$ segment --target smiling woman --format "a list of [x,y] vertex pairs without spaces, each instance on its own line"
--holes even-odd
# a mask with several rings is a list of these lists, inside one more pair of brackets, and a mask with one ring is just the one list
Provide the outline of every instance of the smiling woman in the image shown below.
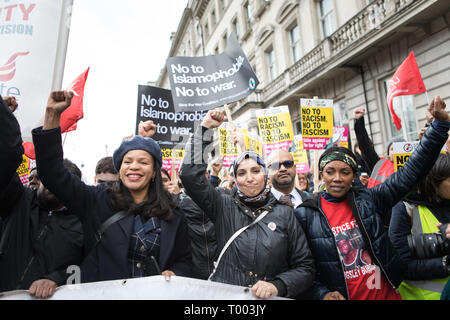
[[437,158],[443,145],[447,139],[450,126],[450,118],[440,97],[431,100],[428,110],[436,119],[426,132],[417,148],[403,168],[392,175],[383,183],[369,189],[353,187],[353,183],[357,175],[357,163],[355,155],[348,149],[340,147],[334,147],[326,150],[319,159],[319,171],[327,190],[316,194],[293,211],[305,230],[318,270],[315,284],[308,293],[309,298],[329,300],[398,300],[402,298],[396,289],[402,281],[405,267],[397,253],[393,251],[391,243],[383,227],[383,216],[398,202],[410,192],[421,178],[430,170]]
[[[163,188],[161,174],[162,155],[159,146],[153,139],[139,136],[124,140],[113,155],[113,163],[120,176],[118,181],[103,183],[97,186],[89,186],[70,174],[62,164],[61,134],[59,124],[61,114],[70,104],[73,94],[66,91],[51,92],[48,102],[43,127],[34,129],[33,136],[39,177],[64,205],[80,218],[85,231],[86,247],[89,252],[81,268],[81,278],[82,282],[122,279],[160,274],[159,269],[164,270],[162,274],[168,278],[174,275],[189,276],[191,259],[189,240],[186,221],[182,212],[176,205],[170,194]],[[99,230],[104,230],[100,235]]]

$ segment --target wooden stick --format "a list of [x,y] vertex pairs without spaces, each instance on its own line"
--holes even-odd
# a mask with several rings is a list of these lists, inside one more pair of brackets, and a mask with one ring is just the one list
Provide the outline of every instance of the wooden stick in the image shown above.
[[[234,131],[235,128],[234,123],[232,119],[230,110],[227,103],[226,105],[225,103],[224,107],[227,119],[230,125],[231,131]],[[242,153],[242,149],[239,143],[239,141],[236,146],[237,148],[238,154]]]
[[[320,180],[319,177],[319,168],[318,157],[319,157],[317,148],[316,150],[315,148],[314,153],[314,192],[318,192]],[[318,99],[318,96],[314,96],[313,99],[314,100]]]
[[171,172],[171,181],[177,183],[177,180],[175,166],[175,151],[176,150],[172,149],[172,155]]
[[319,174],[318,151],[319,150],[314,150],[314,167],[313,165],[314,171],[314,192],[318,192],[319,190],[319,182],[320,184]]

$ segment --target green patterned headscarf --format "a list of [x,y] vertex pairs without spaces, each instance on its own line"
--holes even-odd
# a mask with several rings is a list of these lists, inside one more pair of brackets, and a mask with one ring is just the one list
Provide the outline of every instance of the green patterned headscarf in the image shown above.
[[323,171],[324,167],[330,162],[335,161],[341,161],[349,165],[355,173],[357,172],[357,168],[358,168],[357,164],[354,158],[344,152],[334,151],[324,156],[321,160],[319,164],[319,171]]

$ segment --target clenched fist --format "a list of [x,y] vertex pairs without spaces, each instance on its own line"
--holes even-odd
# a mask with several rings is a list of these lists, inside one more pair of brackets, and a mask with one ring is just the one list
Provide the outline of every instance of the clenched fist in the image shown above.
[[446,103],[439,97],[441,96],[436,96],[436,97],[432,99],[427,110],[434,118],[435,119],[442,121],[450,121],[450,117],[448,113],[445,109],[446,107]]
[[143,137],[151,138],[156,132],[157,127],[153,122],[152,120],[147,120],[149,121],[141,122],[139,123],[138,128],[138,134]]
[[52,91],[48,99],[44,121],[43,129],[46,130],[56,128],[59,126],[61,115],[70,105],[74,94],[72,91]]
[[204,127],[211,129],[217,128],[224,122],[226,118],[222,111],[214,110],[210,110],[205,116],[201,124]]
[[365,113],[365,108],[363,107],[359,107],[357,108],[353,111],[353,115],[355,119],[360,119],[358,118],[364,117]]

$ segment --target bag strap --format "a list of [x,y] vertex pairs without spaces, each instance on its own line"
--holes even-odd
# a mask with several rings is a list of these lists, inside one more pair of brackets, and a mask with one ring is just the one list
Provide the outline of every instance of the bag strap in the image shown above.
[[212,279],[211,278],[215,273],[222,257],[225,252],[233,241],[242,233],[247,229],[252,226],[259,222],[261,220],[267,215],[269,211],[268,212],[267,210],[262,213],[250,224],[244,227],[243,227],[237,231],[232,235],[224,246],[218,258],[214,263],[214,269],[210,276],[209,275],[208,280]]
[[97,243],[101,241],[102,236],[107,229],[108,228],[113,224],[118,221],[122,219],[128,215],[128,212],[123,210],[116,213],[105,221],[103,223],[100,227],[96,233]]
[[417,205],[415,205],[405,201],[403,201],[405,207],[408,214],[411,218],[411,222],[413,234],[414,237],[423,233],[422,225],[421,224],[420,213]]

